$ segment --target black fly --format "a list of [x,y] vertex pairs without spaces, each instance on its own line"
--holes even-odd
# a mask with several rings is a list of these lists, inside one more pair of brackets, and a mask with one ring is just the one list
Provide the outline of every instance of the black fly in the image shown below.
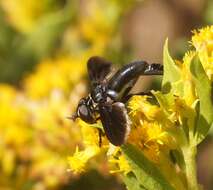
[[[110,73],[111,67],[111,63],[102,58],[94,56],[89,59],[87,63],[88,74],[91,84],[91,90],[90,94],[86,97],[82,98],[79,102],[76,112],[71,119],[75,119],[74,120],[78,117],[84,121],[90,124],[94,124],[99,119],[101,120],[105,133],[108,139],[113,145],[118,146],[122,145],[125,141],[129,133],[130,129],[130,124],[126,109],[124,103],[128,100],[131,95],[129,93],[132,87],[133,87],[140,75],[162,75],[163,71],[163,66],[160,64],[149,64],[144,61],[137,61],[126,65],[116,72],[111,78],[107,79],[107,75]],[[101,144],[101,132],[100,134],[100,146]]]

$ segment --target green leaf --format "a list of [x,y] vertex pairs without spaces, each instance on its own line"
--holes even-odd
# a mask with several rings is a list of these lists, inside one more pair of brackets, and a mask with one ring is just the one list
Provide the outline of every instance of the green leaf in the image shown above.
[[[182,91],[181,84],[179,84],[181,77],[180,71],[171,57],[168,50],[168,39],[167,39],[164,46],[163,59],[164,69],[164,73],[162,83],[162,91],[165,93],[167,93],[171,91],[172,89],[176,92],[180,92]],[[173,85],[175,87],[172,87]]]
[[90,124],[89,126],[95,128],[97,128],[103,130],[103,127],[101,123],[99,122],[98,122],[94,124]]
[[128,144],[126,145],[124,145],[121,147],[124,154],[127,159],[129,164],[139,183],[143,185],[147,190],[174,190],[174,189],[165,178],[157,167],[143,155],[144,154],[132,145]]
[[103,130],[103,127],[101,122],[99,121],[97,121],[97,122],[93,124],[89,124],[80,119],[78,119],[78,124],[81,126],[86,125],[90,127],[99,129]]
[[213,136],[213,122],[210,128],[209,134],[212,136]]
[[178,164],[179,167],[183,170],[184,170],[185,165],[183,156],[181,152],[179,150],[175,149],[174,150],[170,150],[170,156],[173,162]]
[[160,105],[160,106],[165,112],[166,113],[169,115],[171,114],[170,111],[171,109],[174,105],[174,97],[172,93],[163,94],[162,92],[158,91],[151,90],[153,91],[151,91],[152,93],[155,97]]
[[128,174],[123,176],[123,180],[125,184],[126,185],[128,190],[148,190],[146,189],[140,184],[139,184],[137,179],[134,174],[134,173],[131,172],[129,173]]
[[191,62],[190,69],[191,73],[192,73],[195,84],[196,89],[199,99],[199,114],[196,126],[195,127],[195,134],[197,139],[196,139],[198,144],[204,139],[208,132],[213,122],[213,113],[212,86],[211,82],[205,72],[199,59],[198,55],[196,55]]

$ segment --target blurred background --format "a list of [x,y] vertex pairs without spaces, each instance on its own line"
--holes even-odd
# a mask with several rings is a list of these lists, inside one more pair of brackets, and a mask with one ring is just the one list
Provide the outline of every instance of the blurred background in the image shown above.
[[[81,147],[81,135],[77,126],[65,118],[72,114],[78,101],[87,91],[88,83],[86,69],[86,62],[89,57],[95,55],[103,56],[114,63],[115,68],[134,60],[145,60],[149,62],[162,63],[162,51],[165,38],[169,38],[170,51],[175,59],[182,59],[183,54],[190,49],[189,41],[193,30],[213,23],[213,0],[207,0],[44,0],[40,1],[34,0],[0,0],[0,190],[82,190],[87,189],[96,190],[100,189],[107,190],[121,190],[125,189],[118,176],[109,174],[108,166],[105,159],[101,156],[91,163],[86,173],[77,176],[67,171],[67,157],[75,151],[76,144]],[[213,189],[213,130],[206,141],[200,145],[198,155],[198,169],[199,181],[204,185],[204,189]],[[160,79],[153,80],[147,77],[137,83],[135,90],[146,90],[150,88],[158,89]]]

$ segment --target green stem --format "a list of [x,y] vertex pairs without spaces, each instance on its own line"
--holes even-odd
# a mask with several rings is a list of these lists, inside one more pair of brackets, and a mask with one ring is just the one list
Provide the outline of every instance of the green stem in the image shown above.
[[196,159],[197,147],[195,146],[190,146],[183,150],[183,152],[185,163],[185,169],[186,177],[188,188],[188,190],[199,190],[199,187],[197,179],[197,174]]

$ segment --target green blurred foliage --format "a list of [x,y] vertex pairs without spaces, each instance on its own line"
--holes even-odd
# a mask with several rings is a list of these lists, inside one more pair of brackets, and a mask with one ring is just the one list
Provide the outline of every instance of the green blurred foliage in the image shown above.
[[22,77],[24,72],[32,70],[35,64],[39,63],[42,58],[47,57],[54,54],[59,47],[60,41],[63,36],[62,35],[73,17],[74,17],[76,8],[73,0],[72,7],[70,2],[62,6],[62,0],[60,3],[56,1],[50,0],[44,1],[45,10],[45,14],[41,17],[36,25],[35,29],[31,32],[27,34],[21,33],[16,30],[7,22],[5,13],[0,9],[0,63],[1,67],[0,74],[0,82],[9,82],[15,84],[17,84]]
[[213,24],[213,1],[212,0],[208,0],[206,3],[205,11],[204,12],[204,16],[203,14],[204,18],[204,20],[207,24],[211,25],[209,24]]

